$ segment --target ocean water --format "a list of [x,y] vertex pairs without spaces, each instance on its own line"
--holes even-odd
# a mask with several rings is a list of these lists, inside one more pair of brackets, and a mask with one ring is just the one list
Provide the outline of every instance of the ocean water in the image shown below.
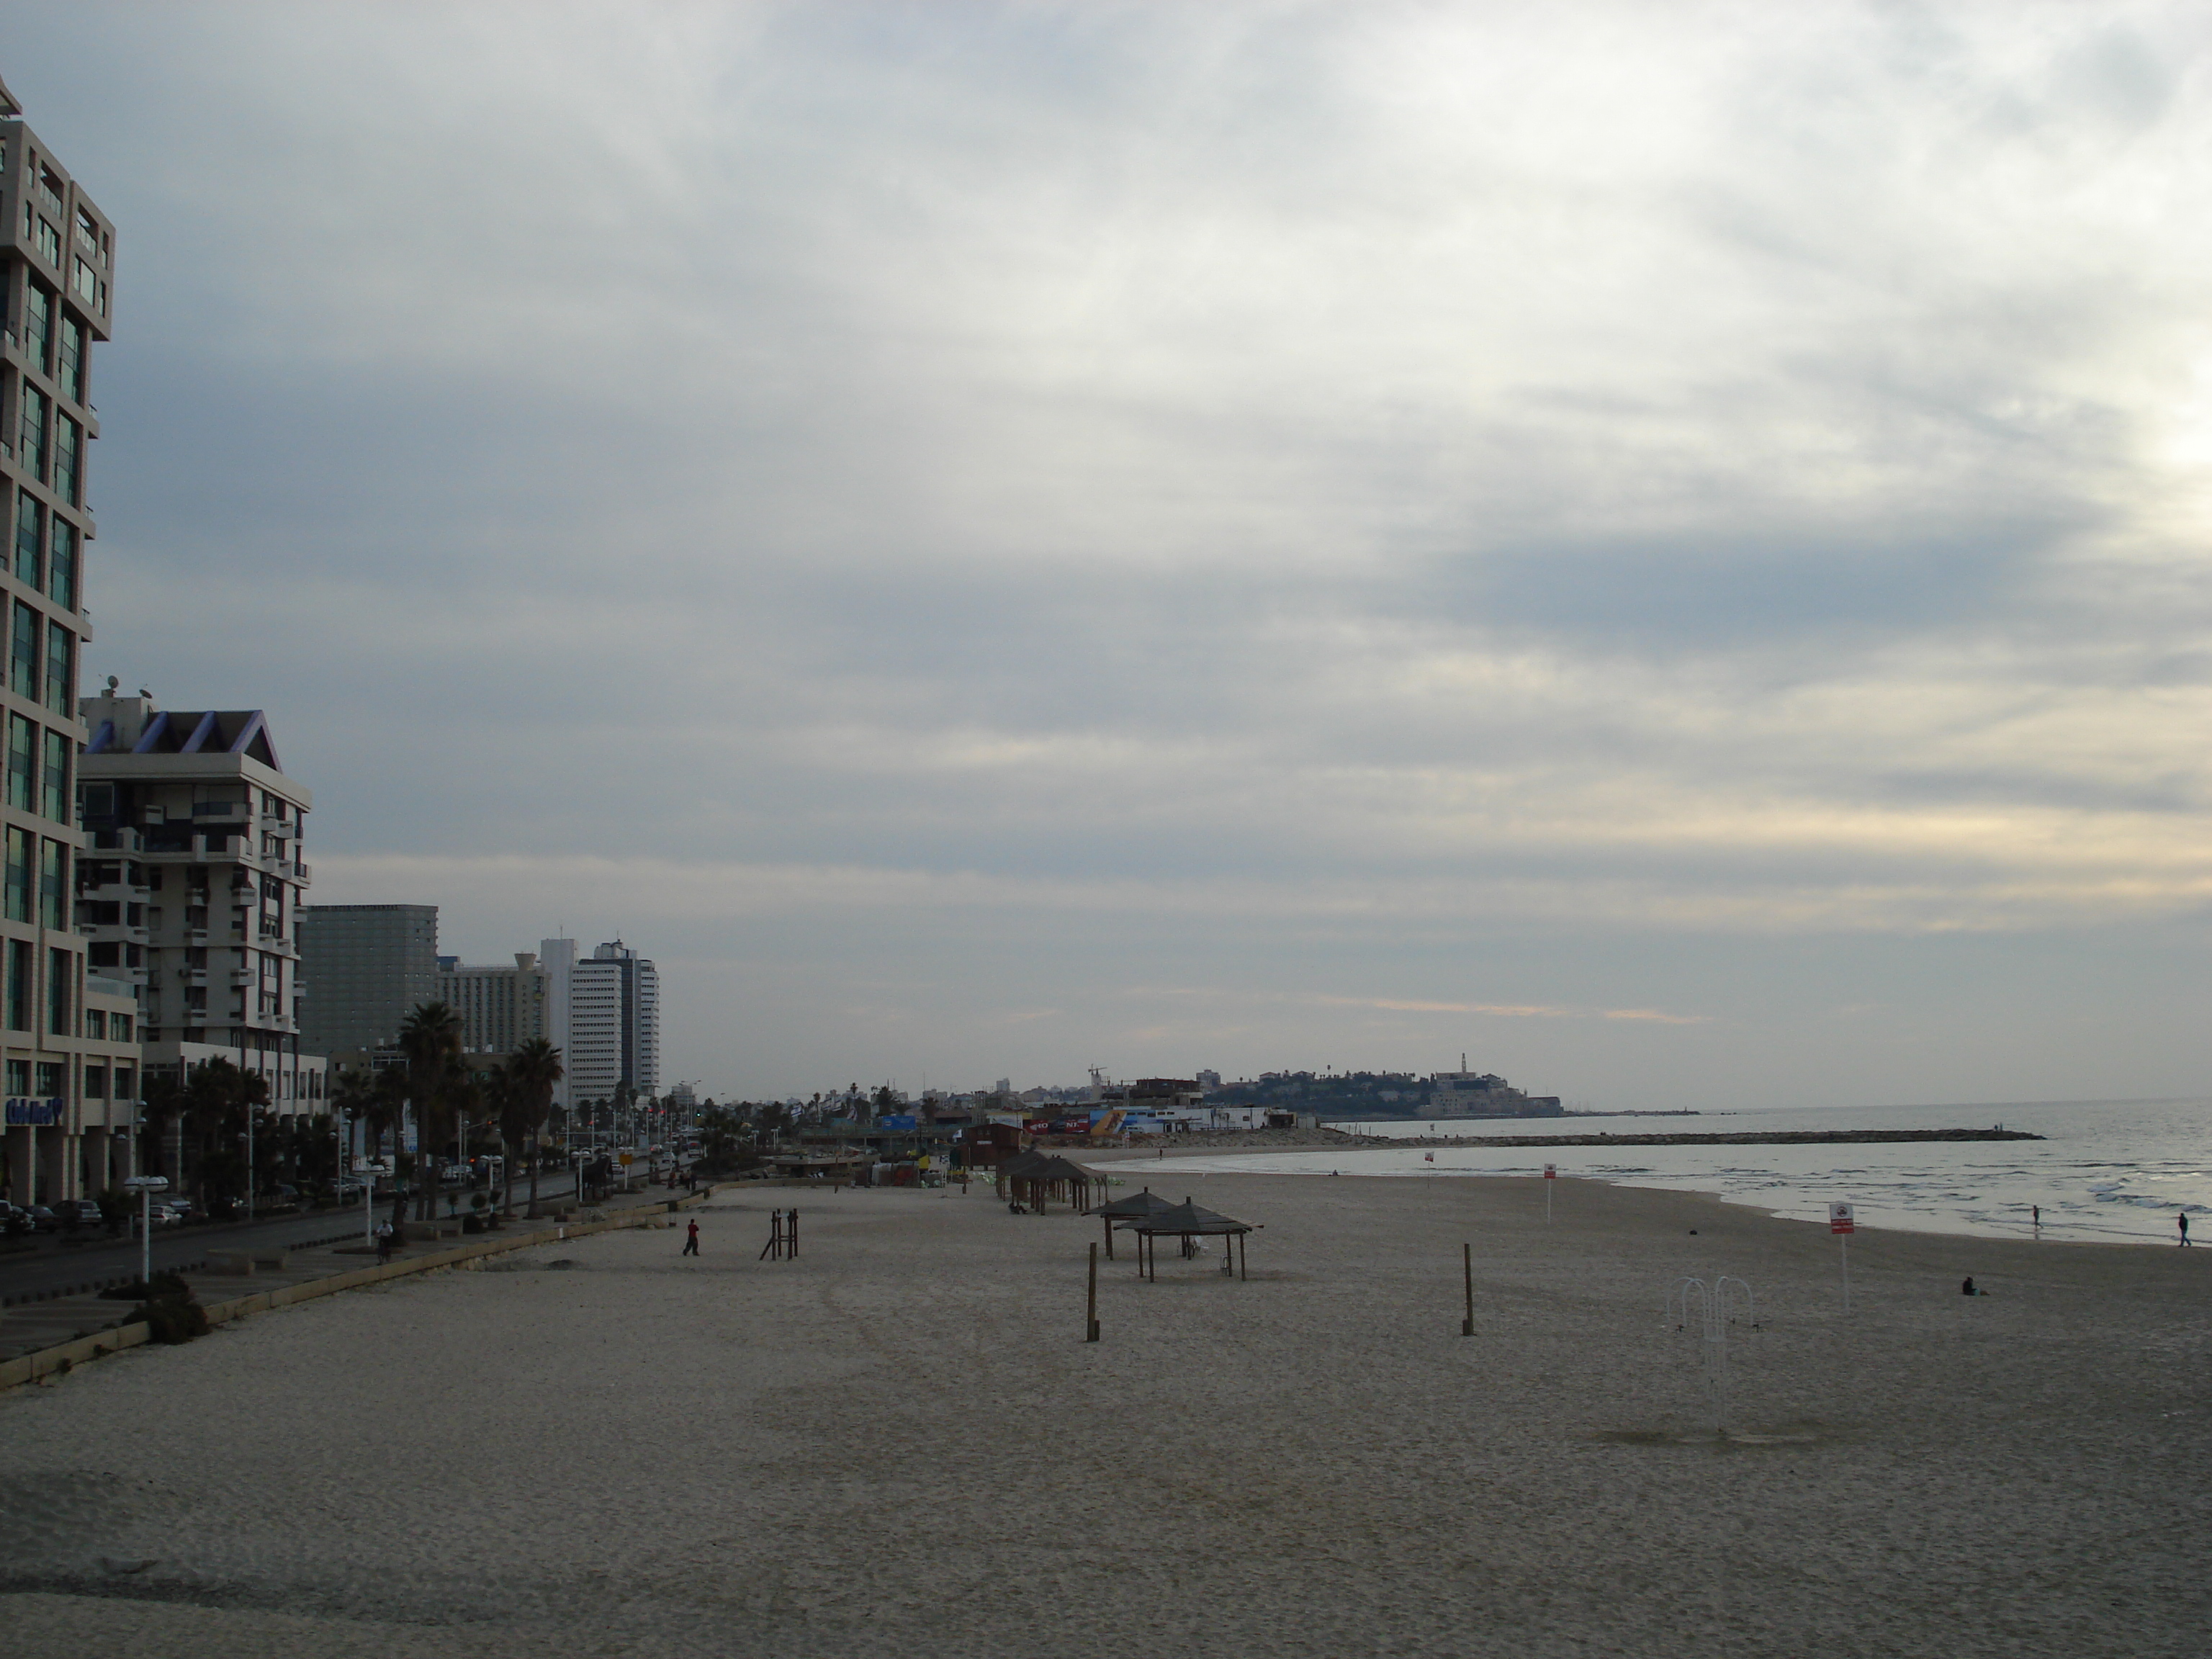
[[[2189,1212],[2192,1232],[2212,1249],[2212,1099],[1705,1112],[1688,1117],[1581,1116],[1551,1121],[1363,1122],[1339,1127],[1405,1139],[1405,1149],[1212,1155],[1176,1159],[1177,1169],[1194,1173],[1256,1172],[1419,1176],[1540,1176],[1547,1160],[1565,1176],[1710,1193],[1786,1218],[1825,1221],[1831,1201],[1852,1202],[1858,1225],[1937,1232],[2031,1237],[2039,1205],[2045,1238],[2128,1243],[2176,1243],[2178,1213]],[[1443,1134],[1515,1134],[1557,1128],[1566,1133],[1723,1133],[1796,1130],[1985,1127],[1998,1124],[2046,1137],[2039,1141],[1784,1146],[1508,1148],[1434,1148],[1431,1163],[1419,1143]]]

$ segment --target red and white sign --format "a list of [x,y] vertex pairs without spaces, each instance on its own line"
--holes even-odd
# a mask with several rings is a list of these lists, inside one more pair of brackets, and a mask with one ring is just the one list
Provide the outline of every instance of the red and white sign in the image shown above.
[[1836,1235],[1850,1235],[1856,1232],[1852,1206],[1848,1203],[1832,1203],[1829,1207],[1829,1217],[1831,1233]]
[[1553,1180],[1557,1178],[1556,1164],[1547,1163],[1544,1167],[1543,1176],[1546,1180]]

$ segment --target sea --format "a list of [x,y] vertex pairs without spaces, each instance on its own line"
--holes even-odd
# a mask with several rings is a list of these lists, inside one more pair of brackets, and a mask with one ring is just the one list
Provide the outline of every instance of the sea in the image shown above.
[[[1419,1177],[1515,1176],[1539,1178],[1547,1161],[1564,1176],[1707,1193],[1784,1218],[1826,1221],[1831,1202],[1850,1202],[1857,1225],[1980,1236],[2036,1237],[2058,1240],[2176,1243],[2181,1212],[2212,1249],[2212,1099],[2187,1099],[1705,1111],[1692,1115],[1577,1115],[1559,1120],[1357,1121],[1332,1127],[1403,1140],[1402,1148],[1212,1155],[1177,1159],[1177,1169],[1194,1173],[1297,1173]],[[1617,1134],[1995,1127],[2033,1133],[2044,1139],[1989,1142],[1524,1148],[1424,1147],[1441,1137],[1547,1133]]]

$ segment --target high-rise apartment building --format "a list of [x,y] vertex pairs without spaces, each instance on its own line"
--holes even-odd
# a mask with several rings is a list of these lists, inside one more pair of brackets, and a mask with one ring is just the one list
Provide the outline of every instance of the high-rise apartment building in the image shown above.
[[618,941],[599,945],[590,957],[577,961],[570,972],[568,1069],[570,1097],[578,1103],[611,1098],[618,1085],[627,1082],[640,1097],[657,1094],[659,1084],[659,986],[655,964]]
[[112,225],[21,117],[19,104],[0,85],[0,512],[6,515],[0,563],[7,645],[0,713],[6,726],[5,786],[0,809],[0,1072],[5,1073],[4,1128],[0,1128],[0,1180],[19,1204],[82,1195],[116,1174],[115,1143],[128,1164],[130,1115],[107,1102],[90,1117],[83,1093],[86,955],[70,915],[75,866],[84,846],[77,824],[74,772],[83,732],[76,708],[80,650],[90,630],[83,610],[87,551],[94,527],[86,504],[88,453],[100,426],[92,406],[92,347],[108,339],[114,240]]
[[395,1049],[402,1024],[413,1007],[436,1000],[439,963],[436,947],[437,908],[431,904],[308,906],[301,912],[300,933],[302,969],[312,988],[303,1012],[308,1046],[343,1063],[365,1064],[376,1051]]
[[436,998],[454,1010],[461,1020],[463,1048],[467,1051],[507,1054],[534,1038],[545,1038],[562,1047],[548,1023],[551,974],[532,952],[515,952],[513,964],[466,965],[456,957],[439,957]]
[[112,680],[106,692],[79,703],[89,736],[79,763],[79,800],[92,845],[79,862],[75,915],[95,973],[136,985],[146,1070],[178,1074],[217,1055],[265,1078],[277,1114],[323,1112],[325,1060],[301,1042],[300,1024],[307,986],[300,969],[299,919],[312,872],[302,854],[311,792],[283,773],[262,710],[161,711],[147,697],[118,696]]

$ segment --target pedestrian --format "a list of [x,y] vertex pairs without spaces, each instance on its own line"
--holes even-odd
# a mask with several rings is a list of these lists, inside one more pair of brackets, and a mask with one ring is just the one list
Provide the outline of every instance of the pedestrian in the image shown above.
[[2032,1206],[2032,1224],[2036,1230],[2039,1231],[2040,1221],[2039,1217],[2039,1205]]
[[2179,1235],[2179,1246],[2188,1248],[2191,1244],[2189,1235],[2189,1218],[2185,1211],[2178,1214],[2177,1219]]
[[688,1224],[687,1240],[681,1255],[695,1256],[700,1255],[699,1245],[699,1226],[694,1218]]
[[377,1261],[380,1266],[387,1264],[391,1259],[393,1245],[393,1228],[388,1220],[379,1224],[374,1231]]

